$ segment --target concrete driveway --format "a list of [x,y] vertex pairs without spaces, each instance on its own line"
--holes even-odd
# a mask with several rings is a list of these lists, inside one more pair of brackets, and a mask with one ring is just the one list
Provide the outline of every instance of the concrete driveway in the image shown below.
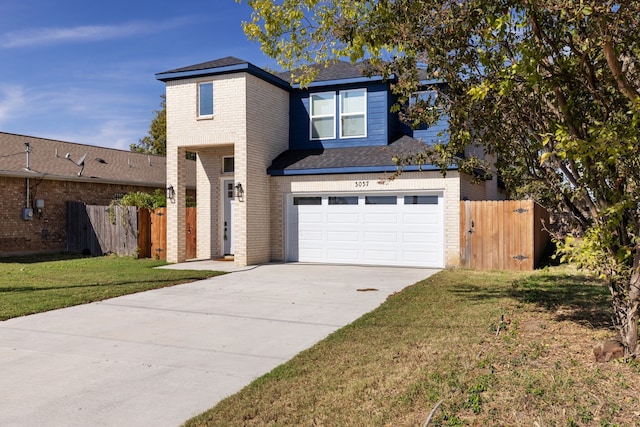
[[[0,322],[0,426],[176,426],[203,411],[323,338],[381,304],[389,295],[433,274],[438,270],[398,268],[294,264],[268,264],[201,281]],[[231,265],[202,262],[171,266],[177,268],[223,269]],[[365,288],[378,291],[357,291]]]

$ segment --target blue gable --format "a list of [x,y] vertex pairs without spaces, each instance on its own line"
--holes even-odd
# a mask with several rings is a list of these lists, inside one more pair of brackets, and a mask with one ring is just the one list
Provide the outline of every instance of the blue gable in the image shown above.
[[[387,145],[390,141],[392,136],[389,132],[389,110],[391,106],[389,102],[389,84],[382,82],[373,82],[362,79],[362,81],[345,84],[337,84],[318,86],[313,86],[307,89],[293,90],[291,94],[290,111],[290,149],[304,149],[341,148],[363,146],[378,146]],[[339,101],[340,91],[351,90],[353,89],[366,89],[366,136],[354,138],[340,138],[340,112]],[[311,139],[311,117],[310,96],[318,93],[334,93],[336,98],[334,116],[335,138],[327,139]]]

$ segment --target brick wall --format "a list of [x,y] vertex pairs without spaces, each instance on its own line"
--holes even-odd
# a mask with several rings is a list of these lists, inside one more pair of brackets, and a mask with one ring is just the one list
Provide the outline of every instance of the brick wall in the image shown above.
[[245,202],[239,203],[239,207],[244,203],[246,211],[246,234],[245,238],[247,250],[245,264],[255,264],[269,262],[272,258],[272,244],[270,231],[272,203],[270,195],[270,181],[266,171],[274,158],[288,148],[289,130],[289,93],[253,76],[247,76],[247,129],[246,160],[247,176],[244,184],[245,190]]
[[154,188],[124,185],[75,182],[30,178],[30,204],[31,208],[36,199],[44,199],[44,207],[40,214],[34,208],[34,219],[26,221],[22,219],[22,210],[26,205],[26,187],[24,178],[0,177],[0,187],[4,193],[0,200],[0,256],[15,254],[64,251],[66,247],[66,201],[77,201],[92,205],[108,205],[116,195],[136,191],[153,193]]

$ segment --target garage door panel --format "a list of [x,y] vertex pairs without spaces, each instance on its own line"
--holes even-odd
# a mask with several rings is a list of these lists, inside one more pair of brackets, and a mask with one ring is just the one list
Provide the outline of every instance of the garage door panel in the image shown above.
[[405,225],[420,225],[427,224],[431,225],[440,223],[441,218],[440,214],[436,213],[406,213],[402,215],[402,220]]
[[314,230],[300,230],[300,239],[299,239],[301,243],[300,247],[309,246],[304,244],[304,242],[311,241],[319,242],[323,241],[323,234],[322,230],[312,231]]
[[327,231],[327,238],[328,242],[358,242],[359,238],[359,233],[356,231]]
[[[426,197],[429,203],[404,204],[406,200],[413,201],[417,196],[391,195],[381,193],[384,199],[379,196],[327,195],[322,197],[322,204],[290,206],[287,219],[289,238],[288,260],[316,262],[435,267],[444,267],[444,209],[441,196],[429,195],[419,195],[417,200]],[[348,199],[351,204],[335,204],[337,200]],[[384,204],[379,201],[397,201],[397,204]],[[364,204],[366,200],[380,204]]]
[[327,214],[327,222],[330,224],[355,224],[360,222],[360,215],[357,213],[336,213],[332,212]]
[[327,249],[327,257],[330,262],[354,262],[358,261],[359,257],[359,249],[354,249],[350,250],[342,248],[343,249]]
[[369,225],[374,224],[398,224],[398,213],[364,213],[364,223]]
[[373,231],[369,232],[365,231],[363,234],[363,239],[365,243],[377,243],[379,242],[384,244],[392,242],[398,242],[398,233],[390,231],[388,232],[377,231]]
[[398,253],[395,251],[390,251],[389,249],[383,250],[372,250],[368,249],[364,251],[365,259],[369,260],[378,261],[386,261],[392,263],[398,262]]
[[402,235],[403,242],[408,243],[422,243],[431,244],[440,242],[440,235],[435,232],[404,232]]
[[319,212],[300,212],[298,216],[298,223],[305,223],[303,224],[313,223],[322,224],[323,222],[323,214]]

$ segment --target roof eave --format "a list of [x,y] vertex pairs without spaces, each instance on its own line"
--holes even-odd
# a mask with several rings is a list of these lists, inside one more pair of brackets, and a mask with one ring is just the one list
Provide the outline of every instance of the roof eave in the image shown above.
[[[138,181],[106,179],[94,176],[72,176],[49,174],[33,171],[29,172],[25,171],[0,171],[0,177],[17,178],[35,178],[56,181],[63,181],[89,183],[138,186],[145,187],[162,188],[167,184],[164,181],[160,182]],[[195,186],[187,185],[188,190],[196,187]]]
[[[389,81],[391,79],[386,79],[381,76],[374,76],[372,77],[358,77],[317,81],[312,82],[304,86],[304,88],[308,88],[328,86],[341,85],[347,84],[366,83]],[[300,89],[302,88],[301,84],[297,83],[290,86],[295,89]]]
[[[345,167],[323,168],[293,169],[268,169],[267,173],[272,176],[284,176],[307,175],[341,174],[364,173],[394,173],[398,171],[398,167],[392,165],[380,166],[363,166]],[[420,166],[414,165],[409,165],[402,168],[402,172],[431,171],[441,171],[440,167],[433,165],[424,165]],[[453,165],[446,169],[449,170],[458,170],[457,165]]]
[[245,63],[195,70],[172,72],[166,72],[156,73],[156,79],[165,82],[176,80],[188,79],[192,78],[246,72],[284,89],[290,90],[291,86],[287,82],[276,76],[250,63],[246,62]]

